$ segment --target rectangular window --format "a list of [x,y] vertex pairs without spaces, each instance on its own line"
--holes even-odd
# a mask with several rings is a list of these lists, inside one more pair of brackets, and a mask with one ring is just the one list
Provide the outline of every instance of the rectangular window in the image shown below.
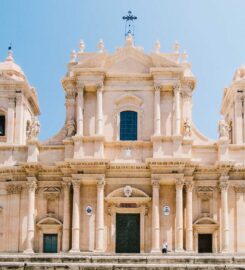
[[4,115],[0,115],[0,136],[5,136],[5,116]]
[[131,111],[124,111],[120,113],[120,140],[137,140],[137,112]]

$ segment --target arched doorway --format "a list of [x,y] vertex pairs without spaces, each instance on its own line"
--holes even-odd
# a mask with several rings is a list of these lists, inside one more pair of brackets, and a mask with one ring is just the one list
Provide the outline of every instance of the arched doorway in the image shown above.
[[195,251],[199,253],[216,253],[217,251],[217,231],[219,227],[218,223],[216,221],[209,217],[203,217],[196,220],[193,225],[194,231],[194,239]]
[[108,204],[109,204],[108,211],[111,218],[110,235],[109,244],[110,248],[109,252],[124,253],[143,253],[145,250],[144,238],[145,230],[145,216],[147,213],[148,208],[147,204],[152,199],[144,192],[136,188],[127,185],[123,187],[113,191],[105,199]]

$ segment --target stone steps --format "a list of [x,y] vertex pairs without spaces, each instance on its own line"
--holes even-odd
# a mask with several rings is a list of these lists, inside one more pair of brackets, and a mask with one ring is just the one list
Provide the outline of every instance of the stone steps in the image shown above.
[[224,269],[232,269],[236,270],[241,269],[245,269],[245,255],[223,255],[219,254],[199,255],[174,254],[160,255],[145,254],[133,255],[113,255],[109,254],[99,255],[95,255],[90,253],[86,254],[33,254],[29,255],[25,254],[2,254],[0,256],[0,270],[14,269],[19,270],[28,270],[32,269],[37,270],[61,270],[65,269],[84,270],[127,270],[125,269],[134,270],[157,270],[164,269],[171,270],[194,269],[192,270],[201,269],[213,270]]

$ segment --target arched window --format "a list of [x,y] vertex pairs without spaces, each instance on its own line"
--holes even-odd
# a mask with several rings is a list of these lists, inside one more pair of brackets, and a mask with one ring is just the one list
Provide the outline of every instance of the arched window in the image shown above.
[[5,136],[5,115],[0,115],[0,136]]
[[137,122],[137,112],[133,111],[123,111],[121,112],[120,113],[120,140],[137,140],[137,129],[138,131]]

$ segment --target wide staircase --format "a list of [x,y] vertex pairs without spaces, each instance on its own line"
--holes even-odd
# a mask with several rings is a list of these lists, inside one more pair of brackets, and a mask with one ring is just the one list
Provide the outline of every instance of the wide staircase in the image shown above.
[[201,255],[193,254],[168,254],[164,255],[140,254],[134,255],[130,254],[96,254],[92,253],[72,254],[33,254],[29,255],[25,254],[18,254],[0,253],[0,270],[10,269],[27,270],[33,269],[36,270],[59,270],[63,269],[86,270],[122,270],[126,269],[137,270],[157,270],[163,269],[170,270],[199,269],[197,270],[206,269],[206,270],[231,269],[236,270],[241,269],[245,269],[245,254],[205,254]]

